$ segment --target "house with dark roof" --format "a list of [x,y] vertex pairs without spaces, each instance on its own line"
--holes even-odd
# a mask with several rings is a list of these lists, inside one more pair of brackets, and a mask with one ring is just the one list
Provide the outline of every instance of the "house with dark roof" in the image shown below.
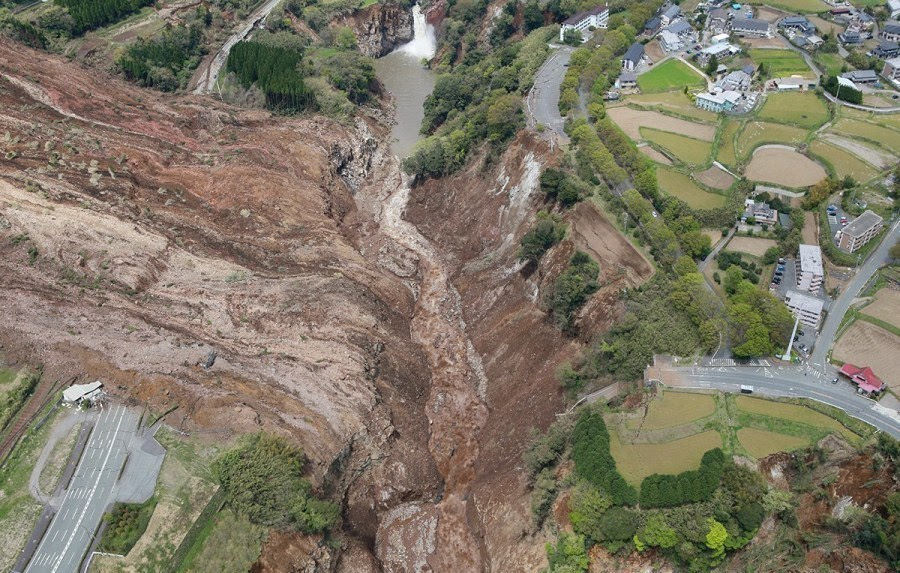
[[868,395],[883,391],[887,385],[875,374],[871,367],[858,367],[849,363],[845,363],[841,368],[839,373],[847,378],[858,387],[858,392]]
[[670,25],[664,29],[671,33],[681,37],[685,37],[691,35],[694,31],[690,24],[684,20],[680,20]]
[[682,13],[680,7],[676,4],[671,5],[662,12],[660,16],[661,24],[663,27],[667,26],[673,22],[677,19],[680,18]]
[[714,34],[723,33],[727,28],[727,24],[729,19],[729,15],[728,11],[722,8],[717,8],[710,11],[707,21],[707,28]]
[[814,24],[804,16],[788,16],[778,22],[778,27],[787,30],[791,30],[806,35],[812,34],[816,32],[816,28]]
[[883,59],[889,59],[900,56],[900,44],[886,40],[880,42],[878,46],[871,51],[868,55]]
[[634,72],[626,71],[622,71],[615,83],[615,87],[619,89],[628,89],[633,88],[637,86],[636,75]]
[[856,84],[873,84],[878,82],[878,74],[873,70],[854,70],[840,74],[840,76],[849,80]]
[[640,64],[644,57],[644,45],[635,41],[627,50],[623,57],[623,69],[627,71],[633,71]]
[[771,35],[768,22],[764,20],[751,18],[735,18],[731,24],[732,29],[737,35],[748,37],[768,37]]
[[900,42],[900,24],[896,23],[888,23],[881,27],[880,35],[881,39],[893,42]]
[[849,46],[860,45],[863,43],[863,39],[859,31],[854,29],[848,29],[838,35],[838,38],[841,43],[845,45],[851,45]]
[[660,30],[661,24],[659,17],[651,18],[645,23],[643,33],[648,36],[654,36]]
[[582,32],[591,28],[605,28],[608,26],[609,12],[608,6],[604,5],[586,11],[580,12],[570,17],[563,22],[560,28],[559,42],[564,41],[564,36],[566,32],[574,30],[578,32]]

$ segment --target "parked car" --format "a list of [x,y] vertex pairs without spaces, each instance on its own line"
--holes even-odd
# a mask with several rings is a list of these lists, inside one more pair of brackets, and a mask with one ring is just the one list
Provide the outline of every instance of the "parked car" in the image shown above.
[[837,384],[839,380],[838,378],[834,378],[832,381],[832,384]]
[[804,336],[805,334],[805,332],[801,330],[799,330],[797,334],[800,336]]

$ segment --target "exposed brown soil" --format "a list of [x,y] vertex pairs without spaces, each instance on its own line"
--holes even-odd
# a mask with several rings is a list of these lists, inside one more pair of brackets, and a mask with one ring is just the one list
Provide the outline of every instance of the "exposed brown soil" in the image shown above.
[[697,180],[709,187],[722,190],[728,189],[734,182],[734,177],[725,171],[714,165],[703,171],[695,173],[694,176]]
[[848,330],[841,335],[834,348],[833,355],[835,359],[855,364],[859,366],[870,366],[875,372],[890,388],[896,392],[900,389],[900,337],[876,325],[858,319]]

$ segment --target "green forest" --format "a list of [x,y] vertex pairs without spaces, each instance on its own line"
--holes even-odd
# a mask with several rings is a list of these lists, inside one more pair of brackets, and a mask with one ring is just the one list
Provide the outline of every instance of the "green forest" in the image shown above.
[[153,4],[155,0],[55,0],[56,4],[64,6],[74,21],[73,32],[77,35],[118,21],[146,6]]
[[298,69],[303,54],[296,50],[271,46],[256,41],[242,41],[235,45],[230,52],[226,67],[227,71],[234,73],[245,88],[255,85],[264,93],[267,107],[276,111],[288,113],[312,109],[315,104],[315,98],[311,90],[306,85]]

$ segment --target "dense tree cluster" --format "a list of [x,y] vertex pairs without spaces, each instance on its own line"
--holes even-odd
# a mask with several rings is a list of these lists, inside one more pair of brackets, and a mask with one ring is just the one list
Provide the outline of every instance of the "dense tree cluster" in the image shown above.
[[560,216],[542,211],[537,214],[537,224],[521,238],[518,255],[520,259],[536,263],[542,258],[545,252],[551,248],[565,237],[566,227]]
[[265,95],[268,108],[282,112],[297,112],[312,108],[315,104],[315,99],[311,91],[306,86],[298,68],[303,54],[295,50],[276,47],[253,41],[243,41],[236,44],[230,51],[226,69],[234,74],[245,88],[255,84]]
[[573,326],[575,314],[598,288],[597,279],[599,272],[599,264],[583,251],[576,251],[571,258],[568,266],[557,278],[549,295],[549,304],[550,310],[557,326],[563,330],[570,330]]
[[637,503],[637,492],[624,479],[616,468],[615,461],[610,452],[609,434],[601,413],[587,408],[580,415],[572,432],[572,458],[575,464],[575,472],[578,477],[607,493],[613,505],[633,504]]
[[725,462],[725,456],[721,449],[716,448],[705,453],[702,458],[700,468],[675,475],[652,474],[642,481],[640,491],[640,504],[642,508],[669,507],[710,500],[719,486]]
[[73,33],[79,34],[116,22],[146,6],[153,4],[155,0],[54,0],[58,4],[65,7],[74,22]]
[[41,29],[28,22],[24,22],[10,15],[6,15],[0,14],[0,33],[8,36],[14,40],[22,43],[36,49],[46,49],[47,45],[47,38]]
[[253,523],[269,527],[289,527],[307,533],[314,533],[324,531],[336,523],[340,509],[333,503],[320,500],[313,496],[310,483],[301,476],[306,459],[302,451],[282,438],[267,434],[259,433],[245,437],[240,444],[222,455],[214,464],[214,470],[227,495],[226,499],[235,511],[244,515]]
[[118,64],[127,78],[144,86],[166,91],[172,91],[185,87],[204,52],[203,33],[198,25],[169,28],[158,35],[148,39],[140,38],[126,50],[123,56],[119,59]]
[[822,84],[824,90],[842,100],[854,104],[863,104],[863,96],[862,92],[849,86],[840,86],[836,76],[829,76]]

